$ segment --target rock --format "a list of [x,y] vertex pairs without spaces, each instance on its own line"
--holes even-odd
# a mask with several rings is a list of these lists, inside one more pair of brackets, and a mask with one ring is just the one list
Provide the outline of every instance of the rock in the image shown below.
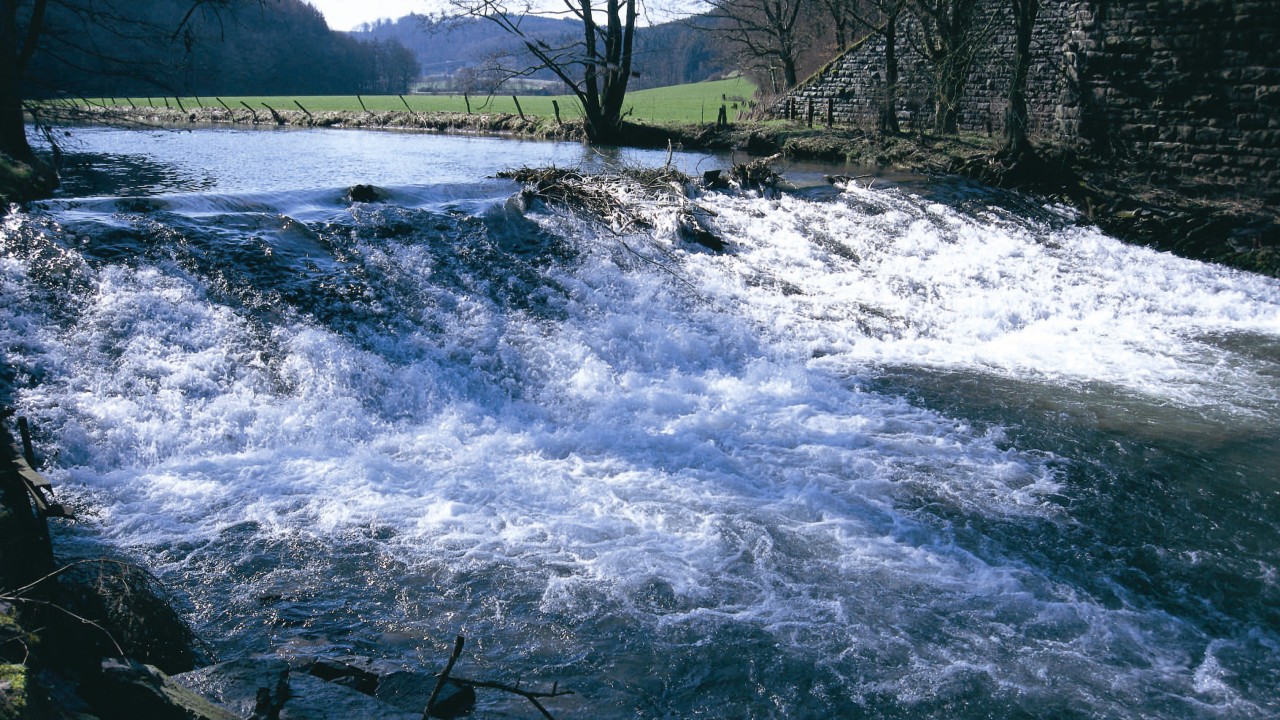
[[422,713],[427,706],[436,681],[435,677],[429,675],[407,671],[395,671],[381,678],[375,696],[379,700],[395,706],[405,711]]
[[460,686],[448,680],[442,688],[434,706],[430,710],[429,717],[445,719],[457,718],[470,713],[474,707],[476,700],[475,690],[469,686]]
[[135,720],[142,717],[151,720],[239,720],[238,716],[227,709],[219,706],[174,681],[156,668],[128,659],[107,658],[102,661],[99,674],[86,680],[82,686],[82,693],[92,706],[94,713],[105,720]]
[[7,720],[17,720],[25,716],[28,710],[28,670],[25,665],[5,663],[0,665],[0,719]]
[[40,161],[20,162],[0,152],[0,210],[5,210],[9,202],[22,202],[49,196],[58,184],[58,177],[53,168]]
[[50,627],[56,627],[66,641],[64,650],[81,655],[89,663],[97,658],[115,654],[117,642],[127,656],[168,673],[176,674],[194,669],[207,661],[205,654],[198,649],[194,633],[170,603],[164,589],[155,578],[143,569],[127,563],[106,561],[76,565],[60,575],[59,603],[77,616],[94,621],[104,632],[86,632],[83,624],[73,617],[50,620]]
[[723,239],[710,230],[695,216],[680,219],[678,230],[680,237],[686,241],[695,243],[717,253],[725,251],[726,245]]
[[376,186],[365,184],[358,184],[348,189],[346,196],[347,199],[353,202],[370,203],[387,201],[389,193],[385,190]]
[[250,658],[230,661],[174,676],[176,682],[231,709],[241,717],[266,718],[278,717],[289,695],[290,676],[288,664],[284,660]]
[[279,716],[281,720],[350,720],[356,718],[364,720],[421,720],[423,711],[407,712],[395,706],[346,687],[325,681],[309,675],[295,674],[290,677],[290,695]]
[[729,184],[721,169],[714,169],[703,172],[702,185],[705,189],[717,189],[721,190],[729,188]]
[[379,674],[374,668],[371,659],[351,656],[334,658],[318,658],[307,667],[308,674],[326,681],[347,687],[373,697],[379,684]]
[[[436,676],[406,671],[397,671],[384,676],[378,686],[376,698],[407,712],[412,712],[422,715],[427,707],[436,683]],[[449,680],[441,690],[430,716],[437,718],[456,718],[471,712],[474,708],[476,697],[474,689],[468,686],[460,686]]]

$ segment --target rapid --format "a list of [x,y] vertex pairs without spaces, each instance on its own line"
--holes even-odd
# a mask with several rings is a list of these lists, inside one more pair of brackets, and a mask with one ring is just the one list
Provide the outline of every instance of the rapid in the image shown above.
[[[31,419],[48,476],[81,520],[58,528],[55,542],[84,554],[119,553],[157,573],[219,655],[359,653],[434,672],[464,632],[470,673],[574,689],[548,704],[558,718],[1270,718],[1280,715],[1280,289],[1279,281],[1123,244],[1052,203],[955,181],[893,182],[770,193],[703,192],[694,199],[728,247],[719,254],[681,240],[669,210],[653,206],[654,227],[616,230],[585,214],[523,200],[519,185],[493,176],[516,165],[662,165],[666,152],[596,152],[571,144],[342,130],[201,130],[187,132],[75,128],[61,197],[7,212],[0,227],[0,331],[6,402]],[[478,717],[528,717],[522,700],[482,694]],[[676,152],[673,161],[693,174],[729,161]],[[382,188],[377,203],[347,199],[357,182]]]

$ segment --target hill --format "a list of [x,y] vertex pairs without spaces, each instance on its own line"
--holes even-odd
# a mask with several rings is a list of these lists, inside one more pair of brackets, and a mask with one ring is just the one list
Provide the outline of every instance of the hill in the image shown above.
[[[440,22],[423,15],[412,14],[393,21],[387,20],[365,25],[351,36],[365,41],[397,42],[410,50],[434,88],[461,91],[488,91],[478,87],[487,78],[492,78],[496,67],[525,67],[534,63],[518,42],[494,23],[476,18]],[[731,69],[725,58],[705,34],[682,22],[670,22],[637,29],[635,52],[637,76],[632,80],[632,90],[699,82],[720,77]],[[521,28],[534,39],[553,44],[566,40],[580,40],[581,24],[574,20],[527,16],[522,21]],[[530,76],[550,84],[549,92],[558,93],[562,88],[548,70]]]
[[410,53],[395,43],[358,38],[330,30],[320,12],[302,0],[278,0],[268,3],[246,2],[202,5],[192,10],[190,0],[132,0],[128,3],[105,3],[85,9],[71,3],[49,3],[29,75],[23,78],[23,97],[42,98],[68,95],[229,94],[298,94],[403,92],[419,72]]

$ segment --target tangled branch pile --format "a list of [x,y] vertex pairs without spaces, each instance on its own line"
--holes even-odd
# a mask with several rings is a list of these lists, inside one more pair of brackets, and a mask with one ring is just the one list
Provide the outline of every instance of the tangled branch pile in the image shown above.
[[677,231],[680,237],[718,252],[725,250],[724,242],[706,227],[704,219],[711,216],[711,212],[697,205],[689,196],[694,181],[683,173],[670,167],[625,169],[619,172],[607,174],[587,174],[571,169],[526,167],[499,173],[499,177],[515,180],[524,186],[524,199],[589,213],[618,234],[659,227],[668,213],[674,213]]

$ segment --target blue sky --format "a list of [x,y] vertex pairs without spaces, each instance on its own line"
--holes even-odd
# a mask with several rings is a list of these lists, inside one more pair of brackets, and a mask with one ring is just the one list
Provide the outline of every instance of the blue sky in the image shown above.
[[[434,14],[449,7],[448,0],[306,0],[323,13],[330,28],[342,31],[349,31],[361,24],[384,18],[398,19],[413,12]],[[686,10],[696,4],[690,0],[666,0],[657,2],[643,3],[653,15],[643,16],[641,21],[660,22],[671,18],[673,11]],[[513,2],[512,6],[518,6],[520,2]]]
[[437,11],[444,6],[445,2],[430,0],[306,0],[323,13],[329,26],[334,30],[348,31],[361,24],[383,18],[395,19],[414,12],[424,13]]

